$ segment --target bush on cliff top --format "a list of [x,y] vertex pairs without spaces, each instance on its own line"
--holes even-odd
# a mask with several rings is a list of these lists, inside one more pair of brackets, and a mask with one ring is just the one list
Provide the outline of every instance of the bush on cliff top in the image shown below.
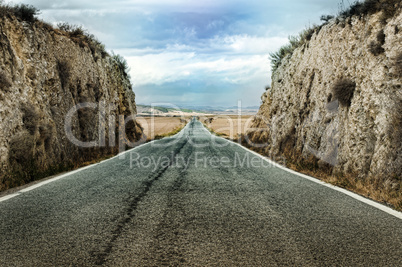
[[57,27],[62,31],[66,33],[74,42],[78,44],[82,47],[89,47],[93,55],[95,55],[96,51],[100,52],[103,58],[107,56],[108,54],[106,51],[105,46],[92,34],[91,34],[81,26],[69,24],[69,23],[64,22],[62,23],[57,24]]
[[112,58],[116,64],[120,71],[121,71],[125,78],[130,78],[129,71],[130,73],[130,68],[125,58],[118,54],[114,54],[113,50],[112,52]]
[[282,61],[285,57],[289,55],[291,56],[296,49],[301,46],[308,42],[310,40],[311,40],[313,33],[319,30],[319,29],[314,26],[313,28],[308,28],[303,31],[297,36],[289,36],[289,44],[282,46],[279,50],[279,51],[272,53],[270,53],[270,57],[272,69],[274,71],[281,65]]
[[[339,6],[340,10],[337,18],[336,18],[337,22],[355,16],[364,16],[373,14],[378,12],[382,12],[381,23],[385,23],[387,19],[393,17],[395,14],[402,6],[401,0],[365,0],[364,2],[356,1],[348,8],[344,8],[344,2],[343,0]],[[320,31],[322,27],[328,23],[332,19],[336,17],[327,15],[322,15],[321,20],[325,22],[321,25],[316,25],[303,31],[298,37],[290,37],[289,39],[290,43],[282,47],[276,53],[270,53],[270,57],[272,70],[274,73],[282,63],[283,59],[288,56],[292,56],[293,52],[299,47],[300,47],[310,40],[313,34]],[[373,54],[377,55],[382,53],[382,48],[380,42],[369,44],[369,49]]]
[[39,13],[40,10],[35,7],[31,5],[21,4],[17,4],[13,6],[12,6],[8,4],[3,4],[3,2],[0,2],[0,16],[5,17],[3,16],[13,15],[23,20],[24,21],[32,22],[36,21],[36,17]]
[[341,10],[338,17],[345,18],[356,16],[361,16],[370,15],[382,11],[383,13],[381,17],[381,22],[384,23],[388,18],[392,17],[401,5],[401,0],[367,0],[363,1],[356,1],[347,9],[343,8],[344,1],[342,1],[341,6]]

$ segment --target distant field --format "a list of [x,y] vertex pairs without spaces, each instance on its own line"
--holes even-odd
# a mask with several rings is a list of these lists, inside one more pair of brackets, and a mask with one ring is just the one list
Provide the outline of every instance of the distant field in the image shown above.
[[200,117],[200,121],[205,124],[215,132],[231,139],[237,138],[239,134],[244,134],[250,126],[254,115],[244,115],[239,118],[237,115],[216,115],[210,116]]
[[[209,115],[207,116],[201,116],[197,118],[216,133],[228,138],[233,139],[237,138],[239,134],[244,134],[250,125],[253,118],[253,115],[243,115],[240,120],[236,115]],[[144,132],[148,140],[154,140],[152,139],[163,137],[170,134],[183,127],[188,123],[192,116],[180,117],[166,117],[137,117],[137,120],[144,129]]]
[[177,130],[186,125],[190,117],[181,118],[179,117],[137,117],[136,119],[141,125],[144,129],[144,132],[148,140],[151,140],[156,138],[162,137]]

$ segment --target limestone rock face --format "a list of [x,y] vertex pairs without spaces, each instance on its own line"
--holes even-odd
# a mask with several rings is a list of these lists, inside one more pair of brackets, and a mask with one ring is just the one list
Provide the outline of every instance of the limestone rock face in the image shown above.
[[[129,80],[113,58],[108,55],[79,44],[61,32],[44,26],[40,21],[29,23],[21,21],[14,17],[0,18],[0,189],[28,182],[39,175],[69,166],[76,166],[85,161],[93,160],[118,151],[118,127],[119,115],[129,116],[136,114],[135,97]],[[87,108],[83,108],[71,113],[71,132],[76,139],[83,142],[97,141],[99,145],[89,148],[82,148],[71,142],[67,137],[65,127],[68,112],[79,103],[91,103]],[[140,138],[142,130],[136,121],[127,123],[127,135],[129,140],[134,141]]]
[[[273,156],[281,156],[290,157],[298,154],[304,158],[314,157],[319,163],[325,163],[334,166],[333,171],[340,173],[352,173],[363,179],[370,177],[386,177],[400,179],[402,175],[402,92],[401,88],[402,84],[402,14],[400,9],[394,17],[387,20],[385,24],[380,21],[381,12],[373,15],[360,18],[355,16],[342,22],[333,21],[323,27],[319,32],[314,34],[311,40],[295,51],[291,57],[286,58],[272,76],[272,89],[268,89],[262,97],[263,102],[253,126],[255,130],[249,134],[252,141],[258,140],[264,132],[267,140],[264,152]],[[345,79],[354,83],[355,88],[349,105],[341,105],[333,91],[335,84]],[[386,39],[378,44],[381,35],[383,30]],[[377,46],[377,52],[372,48]]]

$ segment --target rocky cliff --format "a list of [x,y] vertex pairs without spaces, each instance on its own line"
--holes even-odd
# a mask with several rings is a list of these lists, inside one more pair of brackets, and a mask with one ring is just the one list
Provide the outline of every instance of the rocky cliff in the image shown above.
[[287,164],[299,170],[320,171],[336,177],[336,183],[349,188],[359,190],[367,195],[374,194],[381,195],[384,191],[393,196],[377,197],[378,200],[391,202],[402,207],[401,186],[402,170],[402,15],[399,3],[391,15],[382,10],[366,16],[354,16],[333,19],[315,31],[310,38],[290,55],[284,58],[272,76],[272,85],[262,96],[262,104],[253,125],[254,129],[248,133],[250,144],[257,150],[273,158],[286,160]]
[[[80,29],[75,29],[71,32],[55,29],[49,25],[37,20],[25,21],[11,14],[7,14],[0,18],[0,175],[0,190],[19,185],[56,172],[79,166],[83,163],[117,153],[119,142],[119,116],[124,115],[125,118],[136,114],[135,97],[126,73],[118,57],[108,55],[100,44],[84,35]],[[129,121],[126,126],[127,139],[133,141],[139,140],[142,133],[140,126],[134,121]],[[89,146],[83,148],[81,144],[70,140],[84,142]],[[91,103],[86,105],[76,106],[81,103]],[[71,118],[71,127],[67,126]],[[77,106],[76,111],[70,110]],[[66,115],[71,111],[71,117]],[[71,133],[69,138],[66,131]],[[89,144],[92,140],[97,143]]]

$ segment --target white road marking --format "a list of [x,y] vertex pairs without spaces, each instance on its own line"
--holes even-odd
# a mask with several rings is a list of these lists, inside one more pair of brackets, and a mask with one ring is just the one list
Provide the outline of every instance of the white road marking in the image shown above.
[[[287,168],[247,148],[237,143],[227,139],[217,136],[215,137],[220,138],[238,146],[251,153],[261,158],[272,165],[293,174],[316,183],[327,187],[347,195],[357,200],[376,208],[396,217],[402,220],[402,213],[395,210],[391,208],[376,202],[368,199],[357,194],[342,188],[333,185],[325,182],[313,177],[303,174],[297,172]],[[4,196],[5,197],[0,198],[0,202],[6,201],[23,193],[31,191],[44,185],[58,180],[69,176],[84,170],[98,165],[114,159],[141,147],[147,145],[151,144],[157,140],[156,140],[140,145],[134,148],[121,153],[111,158],[95,164],[84,167],[79,169],[56,177],[39,183],[29,187],[21,190],[16,193]],[[202,125],[204,130],[208,133],[212,135],[210,131],[209,131]],[[185,128],[189,125],[187,124],[184,128]]]
[[402,213],[389,207],[369,199],[345,189],[336,186],[325,182],[316,178],[294,171],[283,166],[245,147],[233,141],[221,138],[228,141],[259,157],[276,167],[298,176],[316,183],[327,187],[342,193],[351,197],[359,201],[369,205],[387,213],[396,217],[402,220]]
[[[316,178],[294,171],[279,164],[255,152],[240,144],[230,140],[214,135],[215,137],[220,138],[238,146],[247,151],[261,158],[273,166],[274,166],[290,173],[311,181],[316,183],[327,187],[342,193],[351,197],[359,201],[369,205],[387,213],[396,217],[402,220],[402,212],[397,211],[389,207],[369,199],[345,189],[336,186],[325,182]],[[212,135],[210,131],[204,126],[205,131]]]
[[41,182],[38,183],[23,189],[17,192],[0,198],[0,202],[6,201],[12,198],[33,190],[42,186],[61,179],[72,175],[87,169],[94,167],[98,165],[117,158],[123,155],[141,147],[146,145],[150,145],[152,143],[156,141],[156,140],[150,142],[142,144],[132,149],[123,152],[109,159],[84,167],[78,169],[58,176],[48,180]]
[[19,195],[20,195],[19,193],[16,193],[8,195],[5,196],[0,198],[0,202],[2,202],[10,199]]

